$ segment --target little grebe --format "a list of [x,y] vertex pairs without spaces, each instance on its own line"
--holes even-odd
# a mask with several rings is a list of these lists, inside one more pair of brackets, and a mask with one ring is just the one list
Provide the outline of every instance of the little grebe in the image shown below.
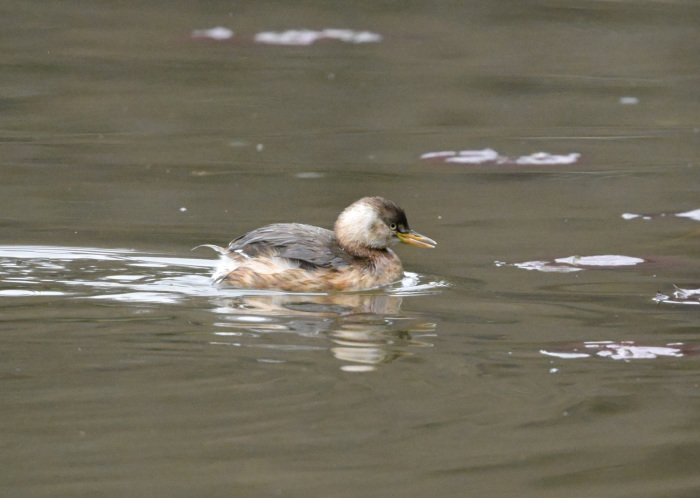
[[221,254],[221,264],[213,276],[214,283],[242,288],[269,289],[297,292],[318,292],[364,290],[396,282],[404,276],[400,258],[388,247],[397,241],[423,248],[434,248],[437,242],[410,230],[404,211],[393,202],[381,197],[366,197],[357,201],[345,209],[338,218],[333,231],[309,225],[294,223],[272,224],[252,231],[232,241],[227,248],[207,245]]

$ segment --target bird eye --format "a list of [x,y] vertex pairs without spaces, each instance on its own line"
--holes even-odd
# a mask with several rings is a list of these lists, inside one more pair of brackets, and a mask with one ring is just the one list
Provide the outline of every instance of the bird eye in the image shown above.
[[389,226],[390,229],[392,230],[396,230],[397,228],[397,224],[395,223],[391,223]]

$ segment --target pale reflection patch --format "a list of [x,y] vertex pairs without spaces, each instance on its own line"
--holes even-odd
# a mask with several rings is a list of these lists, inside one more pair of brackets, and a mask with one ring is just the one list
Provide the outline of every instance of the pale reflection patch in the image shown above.
[[[384,39],[380,34],[368,31],[358,31],[350,29],[327,28],[322,30],[296,29],[281,31],[265,31],[259,32],[252,36],[252,42],[260,44],[299,46],[308,46],[320,41],[329,40],[355,44],[378,43]],[[234,31],[226,27],[218,26],[213,28],[193,30],[189,36],[193,39],[199,40],[228,41],[234,37]],[[251,36],[244,36],[243,41],[249,41]]]
[[621,215],[622,219],[629,220],[640,219],[648,221],[649,220],[676,217],[684,218],[696,221],[700,221],[700,208],[688,211],[676,213],[651,213],[643,214],[626,212]]
[[587,341],[580,344],[553,351],[547,350],[540,350],[541,354],[562,359],[568,359],[589,358],[594,356],[616,360],[624,360],[655,359],[665,357],[681,357],[692,354],[697,354],[696,349],[683,343],[672,343],[661,346],[639,345],[632,341]]
[[588,269],[599,269],[630,268],[647,262],[647,260],[636,257],[621,255],[593,255],[591,256],[571,256],[559,258],[552,260],[542,260],[530,261],[519,263],[510,263],[499,261],[493,262],[497,266],[510,266],[522,269],[556,273],[567,273],[581,271]]
[[537,166],[535,165],[567,165],[577,163],[582,154],[574,152],[566,154],[555,154],[547,152],[538,152],[527,155],[515,157],[511,157],[503,155],[490,148],[478,150],[442,151],[423,153],[419,159],[434,162],[480,165],[480,164]]
[[679,287],[674,285],[675,290],[671,296],[664,294],[661,292],[657,292],[657,294],[652,300],[658,303],[690,305],[700,305],[700,288],[694,289],[689,288],[689,289]]

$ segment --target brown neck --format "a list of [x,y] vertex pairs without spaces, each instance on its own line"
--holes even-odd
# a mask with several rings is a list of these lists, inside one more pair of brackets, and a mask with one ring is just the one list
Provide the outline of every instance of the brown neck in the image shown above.
[[370,259],[377,256],[379,253],[383,253],[387,251],[368,247],[363,245],[350,243],[352,244],[341,244],[341,246],[345,252],[355,257],[365,259]]

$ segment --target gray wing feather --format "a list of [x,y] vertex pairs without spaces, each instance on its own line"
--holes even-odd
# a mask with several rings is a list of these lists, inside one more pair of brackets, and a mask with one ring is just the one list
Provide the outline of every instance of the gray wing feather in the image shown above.
[[354,258],[341,249],[333,232],[325,229],[309,225],[293,223],[286,223],[282,224],[273,224],[252,231],[232,241],[227,249],[231,252],[239,251],[251,257],[262,257],[274,255],[299,261],[307,267],[343,267],[352,263]]

